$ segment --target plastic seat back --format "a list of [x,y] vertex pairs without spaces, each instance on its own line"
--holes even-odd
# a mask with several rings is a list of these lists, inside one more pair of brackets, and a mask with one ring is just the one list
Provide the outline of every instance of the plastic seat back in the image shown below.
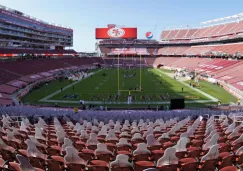
[[135,133],[132,138],[131,140],[133,141],[134,140],[144,140],[140,133]]
[[237,163],[238,164],[242,164],[243,162],[243,146],[239,148],[236,152],[237,153],[235,153],[238,158]]
[[236,123],[234,122],[230,125],[229,125],[225,132],[225,134],[229,134],[230,133],[235,129]]
[[240,126],[239,126],[237,127],[236,127],[228,137],[229,139],[239,136],[239,134]]
[[118,143],[115,145],[120,146],[131,146],[130,142],[129,144],[126,138],[120,138]]
[[177,165],[179,161],[179,160],[176,156],[176,148],[170,147],[171,148],[167,148],[164,152],[164,155],[159,159],[157,163],[157,167],[161,167],[165,165]]
[[97,146],[97,148],[94,153],[96,154],[94,155],[103,154],[111,154],[112,156],[113,153],[107,149],[107,148],[106,144],[98,143]]
[[180,138],[176,145],[173,147],[177,150],[175,151],[178,152],[187,151],[187,150],[186,146],[189,141],[188,138],[184,137],[183,137],[181,138]]
[[218,148],[219,150],[219,146],[220,145],[216,144],[212,146],[209,150],[207,154],[202,157],[201,162],[208,160],[217,159],[219,157],[219,153]]
[[32,166],[26,158],[21,155],[17,154],[16,157],[20,165],[19,165],[21,170],[24,171],[35,171],[34,167]]
[[160,146],[161,145],[159,141],[156,139],[155,138],[153,134],[149,134],[146,138],[148,147],[155,146]]
[[66,156],[65,154],[64,159],[66,163],[70,163],[73,164],[71,163],[77,164],[84,165],[87,163],[80,157],[79,156],[76,149],[72,147],[66,147],[65,152],[66,150]]
[[203,150],[206,150],[210,148],[216,144],[217,144],[219,137],[219,136],[216,132],[207,143],[203,145]]
[[62,146],[62,150],[64,151],[66,147],[71,146],[73,147],[73,142],[68,138],[64,138],[64,144]]
[[153,134],[153,127],[149,127],[147,131],[145,133],[144,131],[143,137],[147,137],[149,134]]
[[114,131],[109,131],[105,139],[107,140],[105,141],[110,141],[115,140],[113,141],[118,141],[118,137],[117,139],[116,135]]
[[86,145],[97,145],[99,142],[97,138],[97,134],[93,133],[91,133],[89,138],[86,143],[88,144]]
[[128,156],[123,154],[120,154],[116,156],[116,160],[111,162],[110,165],[112,171],[114,170],[115,171],[131,171],[132,169],[132,164],[128,161],[129,157]]
[[35,144],[32,140],[29,139],[27,140],[26,141],[28,147],[27,148],[27,152],[29,157],[35,157],[44,159],[46,156],[38,150]]
[[148,144],[143,143],[139,143],[136,150],[133,151],[133,155],[135,159],[135,160],[140,161],[144,160],[145,161],[149,159],[151,152],[148,150],[147,145]]

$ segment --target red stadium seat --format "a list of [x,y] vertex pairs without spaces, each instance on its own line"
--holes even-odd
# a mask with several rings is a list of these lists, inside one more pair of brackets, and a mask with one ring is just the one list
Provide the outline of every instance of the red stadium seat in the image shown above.
[[229,166],[225,167],[219,170],[222,171],[238,171],[238,168],[234,166]]

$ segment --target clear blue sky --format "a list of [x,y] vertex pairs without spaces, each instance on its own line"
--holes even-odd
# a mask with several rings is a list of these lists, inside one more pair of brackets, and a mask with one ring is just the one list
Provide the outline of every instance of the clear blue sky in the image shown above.
[[138,38],[145,38],[145,33],[148,31],[153,31],[155,39],[158,39],[163,28],[186,26],[188,25],[193,26],[199,26],[200,22],[232,15],[243,12],[243,5],[242,0],[163,0],[123,0],[119,1],[113,0],[1,0],[0,4],[20,11],[45,21],[59,24],[71,27],[74,31],[74,49],[78,51],[94,51],[95,47],[95,27],[103,27],[109,24],[115,24],[138,27]]

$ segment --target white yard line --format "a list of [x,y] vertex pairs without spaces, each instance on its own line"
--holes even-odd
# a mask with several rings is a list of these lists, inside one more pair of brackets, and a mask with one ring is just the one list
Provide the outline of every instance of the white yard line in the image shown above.
[[[191,86],[188,84],[182,81],[178,80],[175,80],[178,82],[184,85],[185,86],[186,86],[195,91],[196,91],[201,94],[207,97],[213,101],[214,102],[218,102],[218,99],[200,90]],[[168,76],[173,79],[173,77],[167,73],[160,71],[162,70],[156,69],[157,71],[167,76]]]
[[[217,102],[218,100],[210,95],[196,88],[191,87],[191,86],[184,82],[179,80],[175,80],[177,81],[193,90],[194,90],[207,97],[212,100],[189,100],[185,101],[186,104],[197,103],[204,103]],[[57,91],[44,98],[39,101],[44,102],[61,103],[73,103],[78,104],[79,102],[80,101],[62,100],[48,100],[48,99],[61,92],[60,90]],[[127,102],[125,101],[115,101],[111,102],[105,101],[85,101],[86,104],[122,104],[127,104]],[[145,102],[141,101],[139,102],[137,101],[130,103],[132,104],[166,104],[170,104],[170,101],[153,101]],[[157,69],[156,70],[163,74],[168,76],[173,79],[173,77],[168,74],[161,71]],[[64,88],[63,90],[67,89],[68,88],[72,86],[73,84],[70,86],[70,85]],[[83,80],[78,80],[80,81],[75,82],[75,84],[76,84]],[[101,71],[101,70],[98,71],[94,73],[95,74]]]
[[[114,102],[107,101],[103,102],[105,101],[85,101],[85,104],[105,104],[103,103],[108,104],[127,104],[127,102],[125,101],[112,101]],[[145,102],[139,101],[141,102],[133,102],[130,104],[159,104],[157,105],[162,104],[170,104],[170,101],[153,101]],[[79,102],[80,101],[58,100],[45,100],[41,102],[63,103],[69,103],[78,104]],[[215,102],[212,100],[193,100],[191,101],[185,101],[186,104],[203,103]]]
[[[102,71],[104,69],[100,69],[102,70],[99,70],[93,73],[91,73],[86,77],[83,79],[81,79],[71,84],[70,84],[63,88],[63,91],[73,86],[74,85],[75,85],[80,82],[84,80],[92,75],[96,74],[97,73]],[[47,100],[54,96],[62,92],[60,91],[62,90],[59,90],[55,92],[39,100],[41,102],[46,102],[50,100]]]

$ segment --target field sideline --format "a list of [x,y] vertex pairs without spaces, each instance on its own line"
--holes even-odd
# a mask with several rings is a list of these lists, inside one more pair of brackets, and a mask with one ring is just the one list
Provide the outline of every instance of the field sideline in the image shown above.
[[[126,90],[118,93],[118,74],[117,69],[106,69],[100,70],[95,74],[85,79],[78,82],[71,83],[67,80],[60,81],[56,80],[47,85],[44,85],[38,89],[34,90],[23,99],[24,103],[37,104],[62,103],[66,105],[78,105],[79,100],[84,100],[88,105],[89,103],[96,104],[102,104],[119,106],[123,106],[127,104],[127,97],[129,93],[127,90],[132,89],[131,93],[133,105],[155,104],[168,104],[171,98],[180,98],[184,97],[187,103],[191,103],[190,106],[196,103],[215,104],[216,100],[207,96],[215,96],[212,92],[216,85],[213,85],[209,83],[203,83],[203,88],[201,88],[202,93],[193,89],[189,86],[186,86],[185,83],[181,83],[166,75],[159,70],[151,68],[142,69],[142,78],[141,76],[142,91],[140,91],[140,73],[139,69],[120,69],[119,76],[119,84],[120,90]],[[215,97],[224,103],[236,102],[236,98],[231,95],[220,87],[216,89],[221,92],[220,97]],[[64,88],[62,92],[59,89]]]
[[[134,98],[133,97],[133,102],[158,102],[162,101],[167,102],[171,98],[180,98],[184,97],[188,100],[192,101],[196,99],[197,100],[209,100],[208,98],[196,92],[172,79],[165,75],[161,76],[155,69],[142,69],[142,78],[141,82],[142,86],[142,92],[139,91],[140,75],[139,69],[129,69],[131,70],[120,69],[119,83],[119,87],[121,91],[118,97],[118,74],[116,69],[108,69],[100,72],[91,77],[86,79],[75,85],[74,89],[71,87],[62,92],[59,93],[50,98],[49,100],[62,100],[77,101],[77,98],[70,98],[64,99],[63,97],[66,95],[77,95],[79,100],[80,99],[84,100],[89,102],[86,103],[92,103],[92,101],[96,103],[103,102],[104,101],[112,103],[127,103],[127,97],[129,93],[129,89],[131,90],[131,94]],[[106,76],[102,76],[102,74],[107,74]],[[137,74],[134,77],[133,74]],[[183,86],[183,92],[181,91]],[[75,89],[78,87],[78,90]]]

